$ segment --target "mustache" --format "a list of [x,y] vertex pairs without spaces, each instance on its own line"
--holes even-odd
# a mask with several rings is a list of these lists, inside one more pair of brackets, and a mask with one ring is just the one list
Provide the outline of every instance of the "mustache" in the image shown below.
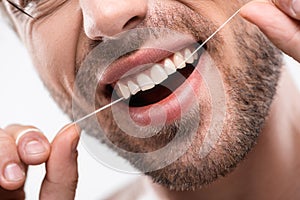
[[[184,12],[172,11],[167,9],[163,12],[159,12],[159,9],[155,9],[154,13],[149,13],[142,23],[135,28],[121,33],[112,37],[104,37],[99,41],[95,41],[85,38],[88,42],[87,48],[82,51],[86,51],[78,63],[76,63],[75,76],[76,74],[75,86],[79,95],[84,98],[86,102],[90,105],[94,102],[97,84],[105,69],[115,61],[121,58],[128,57],[137,51],[142,48],[165,49],[163,45],[165,39],[176,43],[169,38],[193,38],[194,41],[203,41],[211,35],[218,27],[214,22],[198,13],[183,6]],[[216,45],[219,43],[221,36],[217,34],[214,38]]]
[[163,35],[168,34],[166,30],[171,30],[183,34],[191,36],[197,41],[203,41],[211,35],[218,27],[218,25],[210,19],[204,16],[200,13],[198,13],[188,7],[184,6],[177,6],[181,8],[177,8],[172,5],[162,10],[162,7],[167,7],[160,5],[157,3],[152,10],[148,11],[149,12],[143,21],[137,26],[135,28],[140,30],[135,32],[130,32],[131,36],[128,35],[128,31],[115,35],[111,37],[102,36],[100,40],[90,40],[83,32],[83,39],[87,44],[82,55],[78,60],[76,64],[76,72],[79,70],[83,62],[92,50],[100,45],[107,50],[107,54],[116,52],[120,51],[119,55],[123,51],[127,52],[128,50],[122,48],[137,49],[142,45],[145,40],[155,39],[155,38]]
[[[139,28],[131,30],[122,33],[116,36],[112,39],[108,39],[104,40],[95,47],[89,51],[85,58],[78,68],[76,76],[76,87],[81,94],[86,99],[90,100],[94,97],[96,88],[98,81],[105,70],[115,61],[122,58],[128,57],[140,49],[149,41],[155,41],[163,37],[161,36],[167,37],[167,35],[170,35],[169,30],[159,30],[155,28]],[[91,44],[91,48],[92,46],[95,44]],[[159,48],[158,46],[153,48]]]

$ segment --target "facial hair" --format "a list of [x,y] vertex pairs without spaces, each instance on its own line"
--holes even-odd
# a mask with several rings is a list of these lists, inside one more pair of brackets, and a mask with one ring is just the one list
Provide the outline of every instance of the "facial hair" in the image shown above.
[[[126,153],[126,151],[147,153],[163,147],[169,143],[178,134],[186,136],[177,144],[177,151],[190,142],[187,151],[183,152],[182,156],[167,166],[157,170],[145,172],[152,177],[153,181],[175,190],[192,190],[216,180],[219,176],[224,176],[234,169],[245,157],[254,145],[266,119],[274,96],[276,92],[276,88],[280,75],[280,68],[282,64],[282,59],[280,53],[258,30],[251,28],[240,20],[236,20],[231,26],[235,37],[232,46],[235,52],[234,60],[239,60],[239,66],[224,66],[218,62],[227,95],[226,114],[223,131],[218,143],[205,158],[199,158],[199,149],[203,141],[203,134],[200,130],[205,124],[202,120],[197,121],[199,130],[195,131],[193,119],[205,119],[206,105],[210,102],[204,102],[200,99],[197,105],[179,121],[173,123],[162,128],[155,136],[145,139],[135,138],[122,132],[114,121],[110,109],[100,114],[100,123],[104,125],[99,133],[98,121],[88,121],[83,127],[87,132],[112,148],[136,167],[142,171],[156,159],[146,157],[141,160]],[[171,30],[179,30],[187,34],[192,34],[198,41],[209,36],[217,26],[212,22],[184,7],[180,9],[184,12],[176,12],[171,8],[165,8],[166,13],[154,11],[161,9],[156,8],[141,26],[150,27],[166,27]],[[77,87],[81,97],[94,96],[88,92],[95,90],[88,88],[88,85],[97,85],[98,78],[94,76],[99,74],[99,68],[94,67],[82,74],[77,80]],[[222,60],[223,46],[226,42],[218,34],[208,45],[208,49],[214,60]],[[132,43],[130,37],[127,41],[129,49],[139,48],[145,39],[149,39],[152,34],[142,34],[134,37],[137,44]],[[75,100],[72,113],[76,116],[82,116],[90,111],[79,105],[80,101]],[[110,59],[101,59],[105,62],[99,65],[98,59],[89,62],[89,66],[96,62],[95,66],[107,65]],[[106,40],[107,49],[111,49],[112,46],[116,47],[115,40]],[[116,52],[120,53],[120,48],[101,56],[114,57]],[[99,106],[108,101],[103,98],[98,99]],[[143,131],[156,132],[155,127]],[[84,98],[85,102],[89,105],[91,99]],[[165,159],[173,157],[171,151]],[[127,53],[128,49],[124,49],[123,53]],[[118,39],[118,48],[121,41]],[[182,19],[176,21],[173,19]]]

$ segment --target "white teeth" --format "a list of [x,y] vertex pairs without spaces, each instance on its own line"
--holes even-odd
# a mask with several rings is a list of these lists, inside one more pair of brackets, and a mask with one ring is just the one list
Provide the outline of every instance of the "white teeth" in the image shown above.
[[150,76],[154,83],[157,84],[161,83],[162,82],[169,77],[168,76],[168,75],[161,66],[162,65],[156,64],[152,67],[151,66],[150,72]]
[[120,82],[122,81],[118,81],[117,85],[117,89],[116,91],[120,97],[121,96],[122,96],[126,99],[130,97],[130,93],[129,88],[124,84]]
[[186,61],[187,59],[186,63],[192,64],[194,61],[194,57],[193,59],[192,53],[190,49],[185,49],[184,52],[184,57]]
[[192,50],[186,48],[183,53],[177,52],[173,55],[173,59],[167,58],[163,61],[163,64],[155,64],[150,68],[144,71],[129,76],[122,79],[118,81],[115,88],[118,95],[127,99],[132,95],[134,95],[140,91],[145,91],[151,89],[157,85],[161,83],[168,78],[168,75],[175,73],[177,69],[181,69],[185,67],[187,63],[193,63],[200,56],[196,53],[192,56]]
[[141,73],[137,75],[137,82],[140,87],[142,91],[148,90],[154,87],[155,85],[151,78],[147,75],[143,73]]
[[131,94],[134,95],[138,92],[140,91],[140,90],[139,86],[135,83],[133,81],[129,80],[128,83],[128,87],[130,91]]
[[168,58],[166,60],[165,58],[164,65],[164,70],[166,71],[167,75],[170,75],[176,72],[176,68],[172,60]]
[[198,57],[198,52],[196,52],[193,56],[194,60],[198,60],[199,56]]
[[174,54],[173,61],[174,59],[174,63],[177,69],[181,69],[185,67],[186,65],[185,61],[184,63],[184,58],[180,52],[177,52]]

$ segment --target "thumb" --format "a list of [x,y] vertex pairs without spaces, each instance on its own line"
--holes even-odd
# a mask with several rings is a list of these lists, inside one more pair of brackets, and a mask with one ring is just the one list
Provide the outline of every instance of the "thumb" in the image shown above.
[[74,199],[76,190],[78,177],[77,162],[77,146],[79,139],[79,127],[73,124],[67,126],[60,131],[54,139],[52,143],[50,156],[46,164],[46,175],[43,181],[41,188],[40,195],[40,199],[45,199],[49,200],[53,199],[57,200],[64,199],[62,200],[70,199]]
[[294,19],[291,18],[286,14],[275,6],[274,4],[267,0],[263,1],[263,0],[253,1],[245,5],[241,10],[240,15],[252,23],[258,26],[263,33],[279,48],[292,57],[300,62],[300,23]]

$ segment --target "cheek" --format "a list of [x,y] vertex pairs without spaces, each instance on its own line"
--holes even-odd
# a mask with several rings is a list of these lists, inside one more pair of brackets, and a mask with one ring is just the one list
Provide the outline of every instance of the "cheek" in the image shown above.
[[231,15],[241,7],[249,0],[178,0],[179,2],[184,4],[186,5],[195,11],[201,14],[210,18],[213,18],[221,20],[227,17],[227,18]]
[[[73,88],[74,76],[75,62],[77,51],[78,36],[81,23],[81,17],[80,13],[70,13],[70,9],[65,8],[58,11],[53,15],[39,20],[32,25],[31,33],[29,35],[27,46],[30,52],[33,62],[33,63],[42,79],[47,85],[51,84],[51,87],[57,90],[71,93]],[[67,16],[74,16],[71,18]]]
[[219,6],[213,1],[201,0],[177,0],[181,3],[185,5],[190,8],[196,12],[201,13],[201,15],[210,16],[211,18],[212,13],[216,13],[215,11],[217,10]]

